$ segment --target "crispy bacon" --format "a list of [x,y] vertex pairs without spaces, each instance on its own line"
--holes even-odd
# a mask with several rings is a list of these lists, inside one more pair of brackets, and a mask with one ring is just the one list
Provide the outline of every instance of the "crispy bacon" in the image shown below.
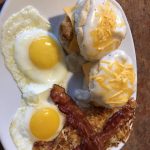
[[94,134],[94,129],[93,131],[92,127],[86,118],[86,116],[76,104],[71,98],[70,96],[66,94],[64,89],[61,87],[57,85],[54,85],[53,90],[52,88],[51,93],[50,95],[52,99],[58,106],[58,107],[62,113],[66,114],[67,120],[68,125],[70,125],[74,128],[78,130],[79,135],[83,137],[88,137]]
[[129,100],[129,102],[117,112],[110,118],[109,119],[103,129],[102,134],[103,132],[102,136],[107,135],[108,137],[108,134],[114,134],[114,133],[117,129],[120,126],[128,122],[133,119],[135,111],[136,105],[135,101],[131,100]]
[[117,112],[110,118],[109,119],[106,123],[103,129],[100,133],[96,133],[95,135],[90,137],[91,138],[84,139],[80,146],[81,147],[77,147],[77,150],[92,150],[91,148],[87,148],[89,147],[88,143],[91,142],[88,140],[92,140],[94,144],[95,142],[95,148],[97,145],[97,150],[101,150],[105,149],[105,143],[116,133],[118,128],[122,125],[126,124],[127,123],[131,120],[133,119],[135,111],[136,106],[136,102],[132,100],[128,100],[130,101],[123,107],[122,108],[122,109]]
[[86,116],[76,104],[71,98],[71,97],[66,94],[64,89],[61,87],[57,85],[54,85],[53,90],[52,88],[51,93],[50,95],[53,101],[54,101],[56,105],[57,103],[59,110],[65,114],[66,114],[68,125],[69,125],[78,130],[78,134],[83,138],[82,141],[81,146],[75,149],[79,149],[81,148],[84,150],[92,150],[93,148],[96,150],[101,150],[101,141],[93,140],[95,138],[93,138],[95,134],[94,130],[93,130],[91,125],[86,118]]
[[112,116],[106,123],[102,131],[98,133],[94,133],[96,132],[93,130],[91,125],[86,118],[86,116],[80,109],[76,104],[71,98],[70,96],[66,94],[64,89],[61,87],[55,84],[52,90],[50,95],[55,104],[57,104],[60,111],[66,114],[67,120],[68,125],[72,126],[75,129],[77,129],[78,133],[82,138],[81,144],[73,150],[104,150],[105,148],[105,143],[116,133],[120,126],[128,122],[133,119],[134,114],[136,105],[135,106],[135,101],[130,100],[126,105]]
[[[122,109],[117,112],[110,118],[109,119],[105,125],[102,132],[97,134],[96,138],[97,137],[100,141],[101,140],[104,145],[113,135],[114,135],[121,125],[123,125],[127,123],[131,120],[133,119],[135,111],[136,105],[135,101],[130,100]],[[104,146],[103,144],[103,148]]]

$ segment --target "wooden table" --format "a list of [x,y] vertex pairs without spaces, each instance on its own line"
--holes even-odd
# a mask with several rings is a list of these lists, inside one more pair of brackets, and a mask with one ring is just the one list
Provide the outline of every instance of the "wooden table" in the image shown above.
[[133,35],[135,44],[137,57],[138,67],[138,97],[137,99],[139,104],[136,113],[136,118],[134,124],[134,128],[131,135],[129,140],[123,150],[150,150],[150,57],[150,6],[150,0],[117,0],[122,6],[128,18]]
[[150,57],[150,6],[150,0],[117,0],[122,6],[128,18],[133,35],[136,50],[138,67],[138,95],[137,99],[139,104],[136,113],[136,118],[134,124],[134,128],[129,140],[125,147],[122,149],[127,150],[150,150]]

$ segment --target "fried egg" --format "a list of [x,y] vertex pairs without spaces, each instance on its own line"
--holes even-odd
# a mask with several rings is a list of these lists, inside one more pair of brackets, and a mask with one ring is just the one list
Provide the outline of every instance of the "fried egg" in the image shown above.
[[89,83],[89,88],[91,95],[91,101],[97,106],[116,107],[120,107],[126,104],[133,94],[135,90],[135,86],[136,78],[135,71],[131,59],[124,51],[120,50],[115,50],[117,51],[112,52],[101,59],[95,66],[91,68],[90,72]]
[[22,92],[24,97],[27,97],[38,94],[50,88],[54,83],[57,84],[61,83],[64,79],[67,73],[66,65],[65,65],[63,52],[59,43],[55,36],[50,32],[51,28],[50,24],[47,19],[41,16],[37,10],[31,6],[27,6],[27,7],[23,9],[17,13],[11,16],[5,23],[3,27],[2,34],[2,39],[1,43],[2,47],[2,51],[4,56],[5,62],[9,70],[12,74],[18,85],[18,86]]
[[92,61],[98,60],[110,52],[116,49],[120,46],[122,40],[125,36],[126,34],[126,26],[122,13],[120,9],[113,0],[79,0],[77,3],[75,10],[75,28],[77,36],[78,43],[80,48],[80,52],[83,57],[87,60]]
[[60,112],[56,105],[53,104],[53,103],[43,99],[39,104],[35,105],[26,105],[19,107],[11,123],[10,128],[10,134],[12,138],[14,143],[19,150],[32,150],[33,144],[37,141],[51,141],[55,139],[58,135],[63,127],[64,127],[65,121],[65,115]]

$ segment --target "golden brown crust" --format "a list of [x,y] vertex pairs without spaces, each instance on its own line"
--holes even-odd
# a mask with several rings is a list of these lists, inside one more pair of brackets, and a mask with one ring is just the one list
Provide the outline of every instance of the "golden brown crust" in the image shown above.
[[77,42],[77,38],[75,33],[74,28],[70,19],[69,16],[66,15],[60,26],[59,33],[61,43],[63,47],[66,51],[68,54],[73,53],[79,53],[79,47]]
[[61,40],[65,42],[70,43],[70,42],[73,38],[73,28],[70,18],[67,16],[66,15],[63,21],[60,26],[60,34]]

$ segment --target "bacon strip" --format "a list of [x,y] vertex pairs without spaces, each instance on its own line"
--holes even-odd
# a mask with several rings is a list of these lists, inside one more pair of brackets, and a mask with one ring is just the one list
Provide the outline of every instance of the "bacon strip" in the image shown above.
[[135,101],[131,101],[121,109],[117,112],[108,120],[103,129],[102,132],[98,133],[95,133],[90,124],[86,118],[85,114],[84,114],[71,98],[71,97],[66,94],[64,89],[61,87],[55,84],[52,90],[50,95],[55,104],[57,104],[60,111],[66,114],[67,120],[68,125],[69,125],[78,130],[78,134],[82,137],[82,141],[80,145],[74,149],[77,150],[104,150],[106,141],[107,141],[116,133],[118,128],[122,125],[128,122],[133,118],[135,110]]
[[[129,102],[117,112],[110,118],[109,119],[103,129],[102,133],[100,133],[100,134],[101,137],[105,137],[109,136],[116,133],[113,133],[122,125],[126,124],[127,123],[131,120],[133,119],[135,113],[136,103],[135,101],[131,100],[129,100]],[[107,138],[106,139],[107,141]]]
[[62,113],[66,114],[68,124],[73,127],[73,128],[78,130],[78,134],[82,137],[82,142],[80,146],[75,149],[77,150],[81,148],[83,150],[92,150],[94,147],[94,150],[101,150],[101,141],[94,141],[93,138],[96,133],[95,132],[92,128],[92,127],[88,120],[87,120],[85,115],[71,98],[71,97],[66,94],[64,89],[61,87],[57,85],[54,85],[53,90],[52,88],[51,93],[50,95],[54,103],[58,105],[58,107]]
[[52,88],[51,93],[50,95],[54,103],[58,105],[58,107],[62,113],[66,114],[67,120],[68,125],[70,125],[74,128],[78,130],[79,135],[82,137],[88,137],[94,134],[95,133],[90,124],[86,118],[85,114],[84,114],[76,104],[71,98],[71,97],[66,94],[64,89],[61,87],[57,85],[54,85],[53,90]]

